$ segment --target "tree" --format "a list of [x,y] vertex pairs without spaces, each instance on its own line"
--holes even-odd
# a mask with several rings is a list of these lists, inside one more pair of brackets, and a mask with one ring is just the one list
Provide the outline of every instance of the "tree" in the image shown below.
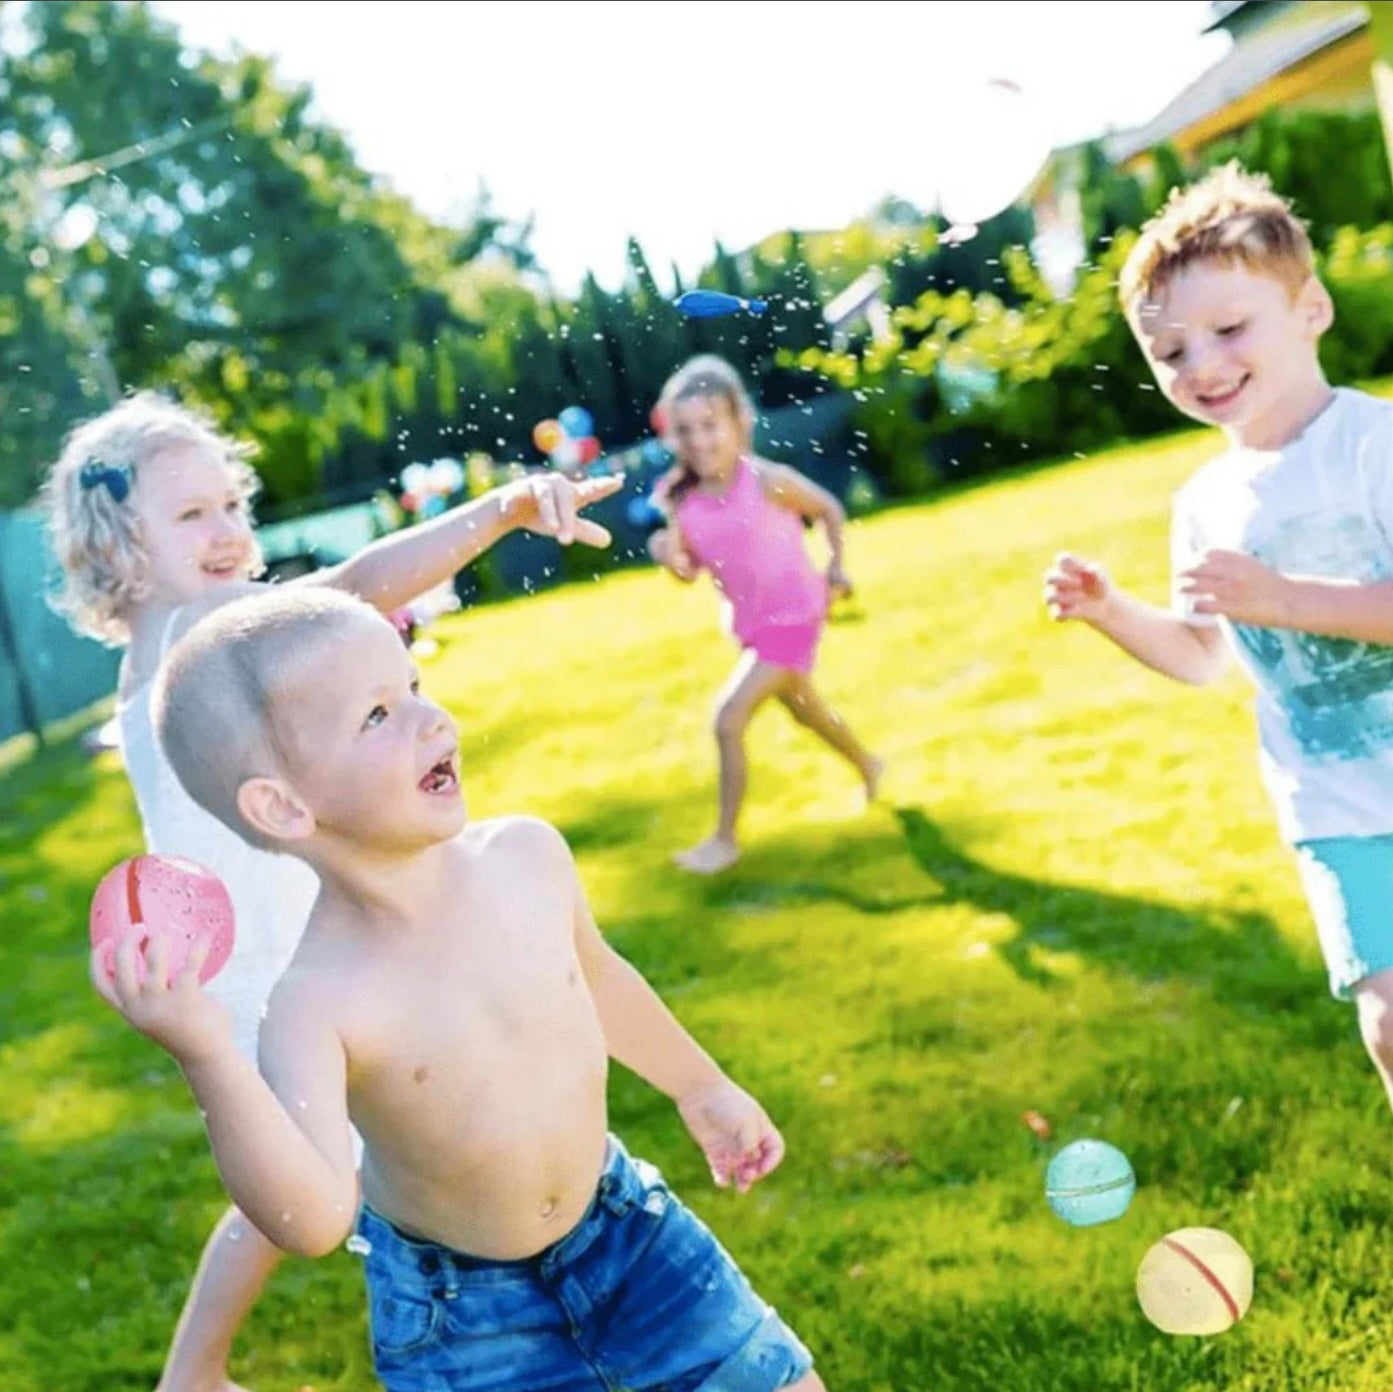
[[1393,220],[1393,186],[1378,113],[1288,111],[1279,108],[1267,111],[1247,129],[1210,147],[1204,154],[1203,166],[1208,169],[1235,157],[1249,170],[1268,174],[1279,193],[1293,201],[1297,213],[1307,220],[1313,241],[1319,246],[1328,246],[1338,228],[1349,226],[1365,228]]
[[[420,256],[439,255],[440,232],[373,185],[338,132],[308,119],[309,90],[278,87],[268,64],[259,58],[189,61],[174,30],[141,5],[59,0],[24,11],[29,43],[6,64],[0,145],[50,196],[49,225],[84,208],[94,218],[97,232],[73,252],[62,292],[85,307],[123,386],[167,385],[211,409],[226,427],[258,435],[267,447],[263,462],[270,495],[313,487],[324,456],[336,443],[328,397],[375,362],[392,362],[409,340],[434,331],[449,314],[447,302],[424,281],[402,251],[414,233]],[[296,413],[324,418],[308,428]]]

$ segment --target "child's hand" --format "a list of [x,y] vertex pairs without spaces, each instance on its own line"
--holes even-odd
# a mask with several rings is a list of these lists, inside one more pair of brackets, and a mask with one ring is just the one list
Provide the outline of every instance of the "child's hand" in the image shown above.
[[648,545],[650,556],[680,580],[690,582],[696,578],[697,568],[693,558],[679,543],[675,542],[670,528],[655,533],[649,538]]
[[678,1110],[689,1131],[706,1156],[716,1185],[723,1188],[733,1183],[741,1194],[779,1165],[784,1155],[784,1141],[766,1113],[750,1095],[726,1079],[682,1096],[678,1101]]
[[1290,581],[1249,554],[1212,549],[1194,567],[1182,573],[1181,593],[1194,599],[1190,611],[1197,615],[1220,615],[1234,622],[1269,627],[1283,627],[1288,622]]
[[[138,978],[136,958],[141,949],[135,937],[127,937],[108,958],[108,943],[94,948],[90,961],[90,977],[97,992],[126,1018],[133,1027],[162,1046],[182,1064],[208,1057],[231,1045],[231,1018],[225,1007],[202,990],[198,974],[211,944],[205,940],[191,952],[182,972],[168,982],[168,942],[162,934],[152,933],[146,953],[144,981]],[[114,970],[108,976],[108,961]]]
[[575,542],[596,547],[607,547],[612,541],[611,533],[599,524],[579,516],[581,510],[618,491],[623,485],[623,477],[617,476],[584,479],[576,483],[559,474],[531,476],[505,487],[511,496],[507,500],[508,513],[518,524],[538,534],[554,537],[565,546]]
[[828,568],[826,575],[830,602],[834,602],[848,598],[852,595],[854,588],[849,578],[840,564],[831,563]]
[[1075,619],[1093,622],[1104,617],[1111,605],[1115,591],[1111,580],[1104,568],[1096,563],[1068,554],[1060,554],[1045,578],[1045,605],[1056,622]]

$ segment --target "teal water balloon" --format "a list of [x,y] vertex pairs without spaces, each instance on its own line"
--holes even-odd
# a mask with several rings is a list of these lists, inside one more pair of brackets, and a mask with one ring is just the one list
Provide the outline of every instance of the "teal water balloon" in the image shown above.
[[1122,1151],[1106,1142],[1085,1138],[1067,1145],[1054,1156],[1047,1168],[1045,1190],[1050,1207],[1063,1220],[1076,1227],[1092,1226],[1122,1218],[1136,1192],[1136,1179],[1131,1163]]

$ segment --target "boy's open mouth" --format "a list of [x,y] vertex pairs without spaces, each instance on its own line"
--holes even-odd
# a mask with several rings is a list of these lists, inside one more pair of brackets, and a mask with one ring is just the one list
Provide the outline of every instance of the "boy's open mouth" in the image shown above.
[[436,763],[420,781],[419,785],[425,793],[435,795],[453,793],[458,785],[453,756],[449,756]]

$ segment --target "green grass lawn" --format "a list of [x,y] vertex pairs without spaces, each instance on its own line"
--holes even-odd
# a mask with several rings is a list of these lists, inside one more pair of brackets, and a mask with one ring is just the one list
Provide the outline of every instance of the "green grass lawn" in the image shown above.
[[[552,818],[572,840],[601,925],[725,1065],[766,1103],[789,1142],[782,1170],[746,1197],[716,1192],[668,1102],[617,1072],[612,1120],[635,1150],[657,1161],[814,1349],[831,1392],[1384,1391],[1393,1386],[1392,1121],[1347,1009],[1331,1001],[1297,881],[1257,781],[1248,690],[1238,675],[1203,693],[1154,678],[1083,629],[1052,627],[1039,605],[1042,568],[1065,545],[1095,555],[1147,597],[1165,596],[1167,496],[1216,442],[1188,435],[975,489],[852,526],[848,554],[859,599],[828,631],[820,677],[834,703],[892,763],[883,806],[860,812],[849,772],[775,709],[756,721],[746,860],[715,883],[683,878],[667,857],[708,829],[715,801],[711,698],[732,659],[708,590],[637,572],[456,617],[440,625],[425,682],[459,716],[468,802],[476,817],[522,810]],[[0,776],[0,1389],[6,1392],[147,1392],[200,1246],[223,1201],[197,1115],[172,1064],[100,1003],[85,980],[87,899],[100,873],[140,844],[122,771],[63,745]],[[285,1266],[244,1332],[235,1371],[256,1392],[371,1388],[359,1263],[346,1253]],[[1152,1330],[1135,1304],[1134,1270],[1150,1243],[1189,1224],[1226,1228],[1255,1258],[1256,1298],[1244,1323],[1218,1339],[1175,1339]],[[1087,1135],[1109,1139],[1131,1155],[1141,1187],[1122,1222],[1070,1230],[1043,1201],[1043,1168],[1057,1144]],[[1028,1107],[1051,1119],[1055,1140],[1043,1146],[1021,1122]]]

